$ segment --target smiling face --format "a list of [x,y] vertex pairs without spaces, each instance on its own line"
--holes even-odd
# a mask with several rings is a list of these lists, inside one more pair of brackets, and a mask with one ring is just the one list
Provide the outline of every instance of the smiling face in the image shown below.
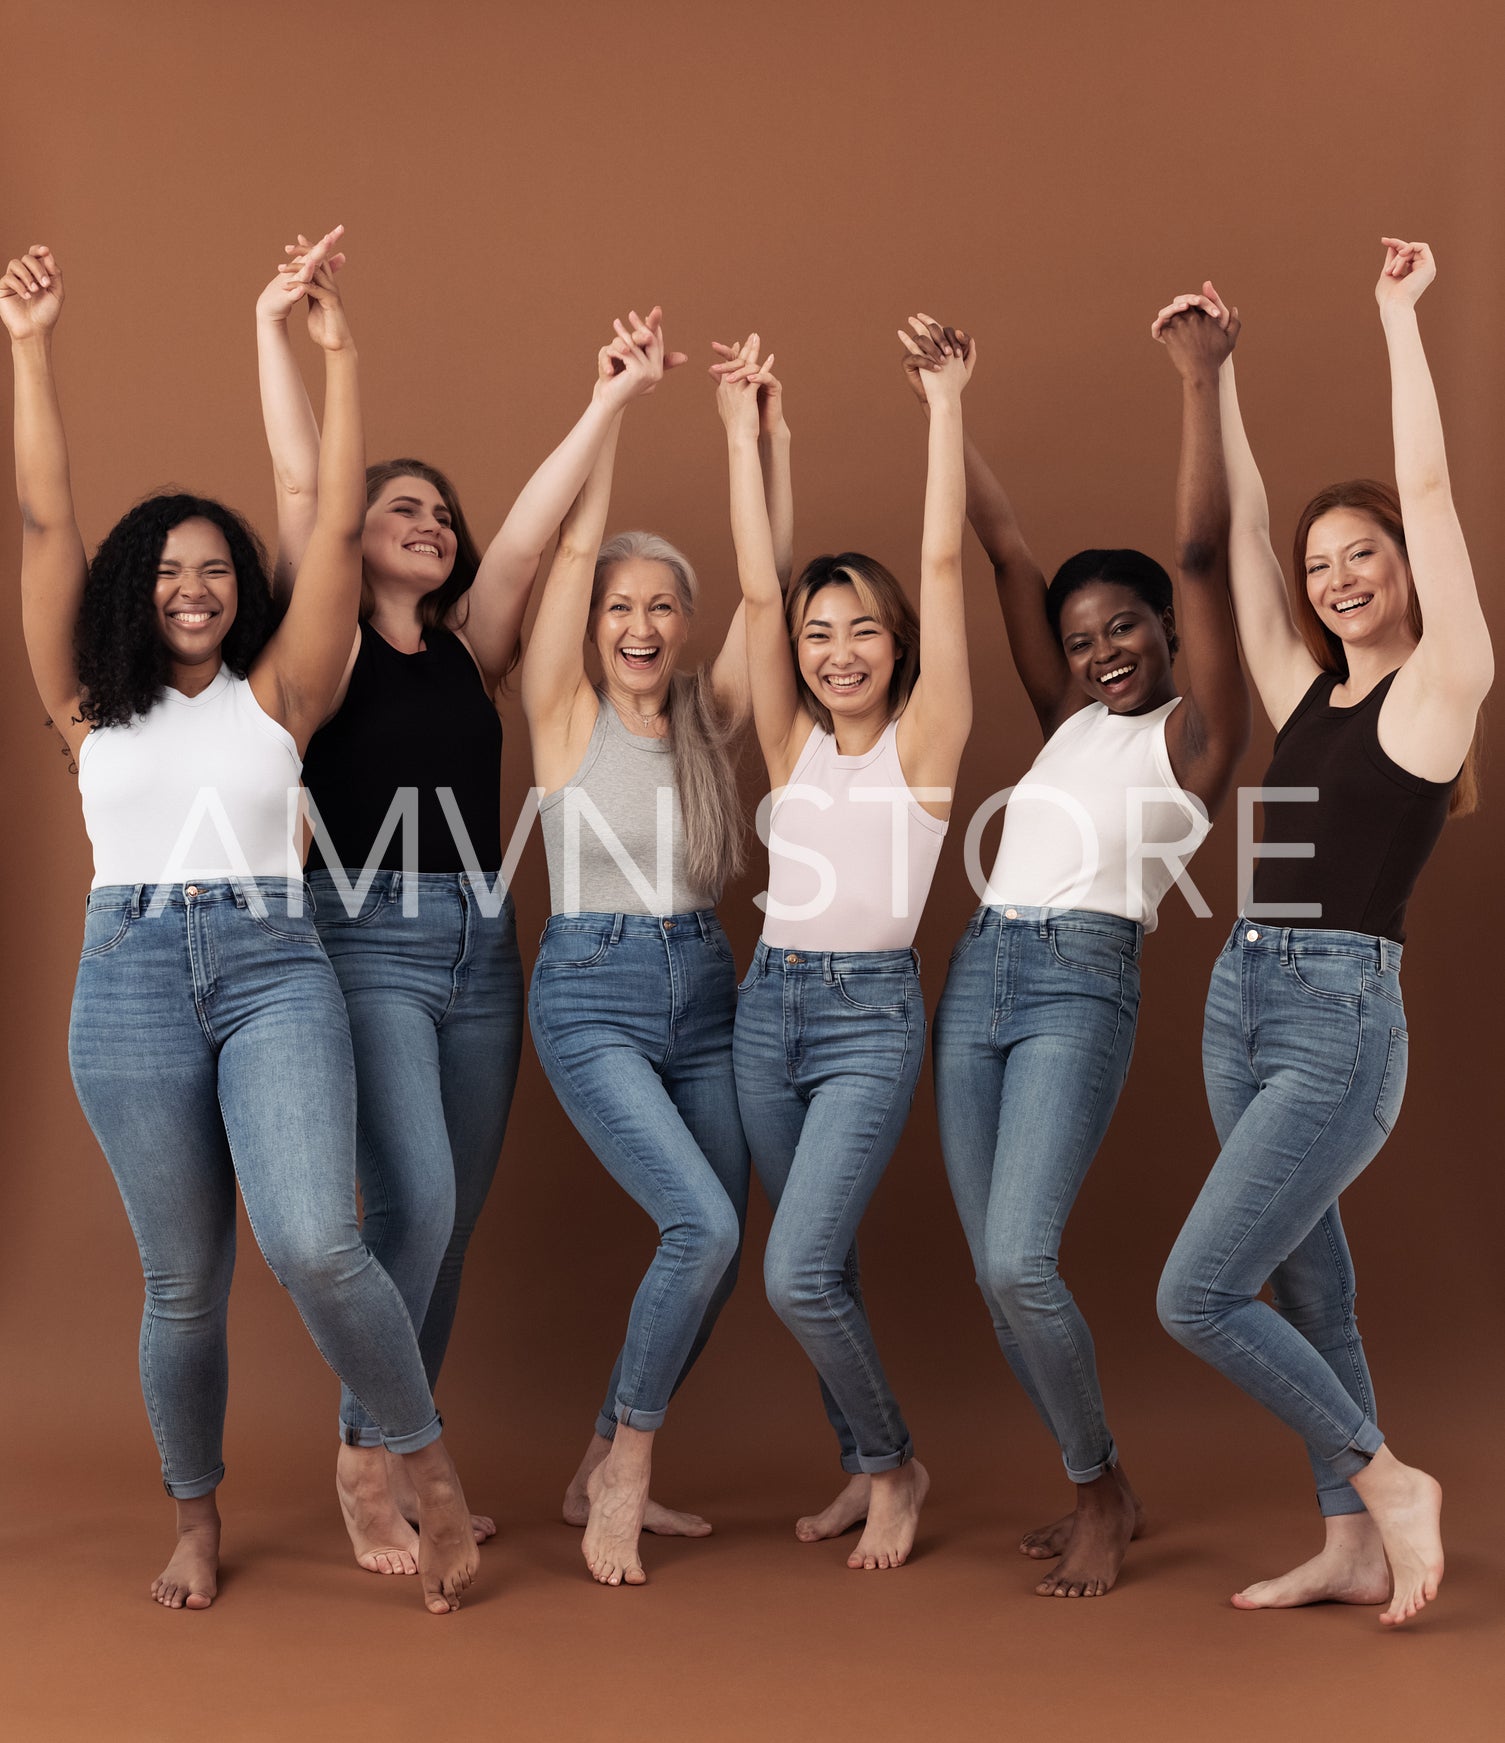
[[221,529],[205,518],[193,518],[181,522],[168,531],[157,567],[154,595],[159,631],[175,663],[191,667],[219,658],[221,645],[235,620],[238,600],[237,580],[229,545]]
[[367,509],[362,545],[364,575],[371,585],[391,587],[418,599],[443,585],[454,567],[457,545],[450,509],[436,486],[421,477],[405,475],[387,480]]
[[895,639],[852,583],[840,582],[826,585],[809,595],[795,642],[800,675],[815,697],[837,718],[856,719],[875,710],[888,714],[891,684],[898,653]]
[[1406,631],[1411,597],[1410,571],[1405,555],[1377,519],[1355,508],[1333,508],[1315,519],[1308,530],[1304,561],[1304,582],[1308,600],[1321,626],[1347,646],[1383,642]]
[[644,715],[662,705],[678,655],[689,634],[689,616],[672,569],[664,562],[634,555],[613,564],[599,586],[588,629],[601,661],[607,688],[628,699]]
[[1158,612],[1132,588],[1116,583],[1093,581],[1074,590],[1061,605],[1060,640],[1073,677],[1086,695],[1118,714],[1135,714],[1160,706],[1176,695],[1171,675],[1170,614]]

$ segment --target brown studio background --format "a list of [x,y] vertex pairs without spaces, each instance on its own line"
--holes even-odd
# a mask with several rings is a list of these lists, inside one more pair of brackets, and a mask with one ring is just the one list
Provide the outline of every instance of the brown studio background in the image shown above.
[[[611,521],[661,530],[688,551],[704,578],[702,647],[717,637],[736,596],[707,345],[756,327],[777,353],[793,428],[798,556],[855,544],[914,579],[923,489],[923,425],[900,379],[893,327],[918,305],[972,328],[982,356],[964,408],[1047,569],[1088,543],[1168,550],[1179,408],[1174,372],[1145,334],[1156,307],[1209,272],[1244,312],[1240,385],[1282,547],[1301,501],[1334,476],[1391,473],[1387,373],[1371,292],[1383,231],[1430,239],[1441,264],[1421,319],[1444,410],[1455,493],[1499,635],[1502,124],[1492,88],[1503,34],[1494,8],[1455,0],[1184,11],[1107,4],[695,6],[263,5],[255,11],[58,1],[8,15],[5,253],[46,239],[64,264],[69,299],[57,352],[80,514],[90,546],[137,495],[172,480],[225,498],[274,531],[256,394],[252,306],[290,233],[346,222],[371,457],[416,452],[451,470],[482,539],[583,404],[611,315],[656,301],[692,362],[628,419]],[[928,1080],[862,1237],[868,1297],[886,1359],[936,1484],[923,1553],[901,1580],[853,1581],[836,1551],[793,1548],[787,1525],[838,1479],[812,1377],[758,1287],[765,1209],[756,1194],[743,1284],[663,1437],[657,1489],[718,1519],[710,1545],[649,1544],[653,1589],[623,1602],[585,1583],[572,1534],[547,1522],[588,1429],[653,1233],[575,1137],[528,1049],[501,1168],[472,1256],[442,1397],[472,1498],[502,1522],[478,1604],[434,1635],[409,1591],[350,1572],[329,1491],[336,1389],[244,1232],[232,1323],[226,1596],[207,1618],[169,1620],[142,1599],[169,1525],[134,1376],[140,1278],[123,1213],[69,1086],[64,1039],[89,858],[73,782],[32,690],[12,605],[1,692],[12,799],[6,902],[4,1257],[9,1575],[0,1587],[12,1711],[49,1736],[364,1736],[375,1712],[470,1737],[857,1735],[880,1721],[935,1738],[1086,1720],[1139,1736],[1351,1736],[1488,1735],[1497,1638],[1500,1249],[1498,995],[1493,946],[1505,765],[1487,763],[1484,813],[1447,831],[1413,906],[1405,976],[1413,1046],[1406,1115],[1346,1208],[1385,1426],[1450,1487],[1450,1585],[1414,1641],[1384,1641],[1370,1612],[1238,1618],[1220,1597],[1316,1545],[1305,1463],[1289,1436],[1163,1337],[1152,1308],[1158,1267],[1215,1151],[1197,1055],[1207,970],[1235,910],[1232,806],[1192,868],[1217,917],[1197,922],[1173,894],[1149,949],[1135,1069],[1068,1236],[1062,1264],[1092,1322],[1117,1434],[1157,1521],[1111,1601],[1086,1609],[1034,1604],[1012,1541],[1066,1498],[1054,1453],[996,1353],[943,1178]],[[977,726],[961,772],[959,818],[1028,766],[1038,737],[1008,659],[985,560],[969,547]],[[960,822],[948,843],[919,939],[931,1007],[967,911]],[[528,961],[548,906],[541,845],[531,844],[514,887]],[[756,939],[759,865],[722,904],[740,959]],[[508,828],[530,773],[516,702],[506,711]],[[14,572],[20,532],[6,492],[0,542]],[[1270,739],[1261,722],[1243,776],[1258,780]]]

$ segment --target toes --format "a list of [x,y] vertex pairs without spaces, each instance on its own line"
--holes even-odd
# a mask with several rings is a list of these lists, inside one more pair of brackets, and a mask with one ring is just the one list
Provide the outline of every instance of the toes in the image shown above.
[[213,1601],[212,1596],[196,1592],[190,1592],[185,1603],[185,1607],[196,1610],[203,1610],[211,1607]]

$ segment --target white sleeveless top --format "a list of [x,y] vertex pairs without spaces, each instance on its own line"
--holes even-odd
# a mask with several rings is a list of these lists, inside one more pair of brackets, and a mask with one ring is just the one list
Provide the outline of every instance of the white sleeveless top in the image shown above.
[[233,677],[222,667],[204,691],[190,698],[168,687],[160,702],[125,726],[96,728],[84,739],[78,758],[80,794],[95,867],[92,887],[236,877],[301,877],[299,818],[301,761],[291,734],[262,710],[246,679]]
[[1201,801],[1178,786],[1165,743],[1166,720],[1182,699],[1178,697],[1152,712],[1136,715],[1113,714],[1103,703],[1092,703],[1060,724],[1008,799],[1000,847],[984,898],[987,904],[1085,910],[1115,915],[1155,929],[1159,902],[1212,827]]
[[875,746],[860,756],[839,756],[834,736],[814,725],[786,786],[772,796],[767,818],[770,867],[762,937],[769,946],[819,952],[903,949],[911,947],[948,825],[923,809],[907,784],[897,752],[897,721],[890,721]]

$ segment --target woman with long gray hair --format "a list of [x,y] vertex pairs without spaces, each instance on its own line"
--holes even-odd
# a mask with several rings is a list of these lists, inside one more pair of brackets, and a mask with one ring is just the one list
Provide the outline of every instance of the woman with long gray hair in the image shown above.
[[[598,394],[615,418],[591,475],[563,525],[523,669],[521,692],[530,731],[550,877],[551,917],[543,935],[530,994],[530,1023],[539,1058],[566,1112],[608,1171],[658,1225],[659,1244],[637,1294],[592,1441],[565,1506],[585,1512],[584,1556],[595,1580],[613,1586],[646,1582],[637,1544],[642,1529],[703,1536],[710,1527],[694,1516],[669,1514],[648,1501],[652,1448],[672,1395],[700,1352],[735,1281],[748,1192],[749,1158],[738,1114],[731,1050],[737,976],[713,903],[743,860],[743,828],[730,742],[748,711],[746,649],[740,610],[715,661],[693,673],[678,671],[696,604],[695,575],[684,556],[660,537],[631,531],[603,543],[620,411],[657,385],[666,367],[658,311],[615,324],[618,338],[600,352]],[[765,492],[788,567],[792,539],[787,450],[776,385],[769,377],[761,402]],[[755,339],[722,355],[756,364]],[[598,680],[587,671],[588,650],[600,662]]]

